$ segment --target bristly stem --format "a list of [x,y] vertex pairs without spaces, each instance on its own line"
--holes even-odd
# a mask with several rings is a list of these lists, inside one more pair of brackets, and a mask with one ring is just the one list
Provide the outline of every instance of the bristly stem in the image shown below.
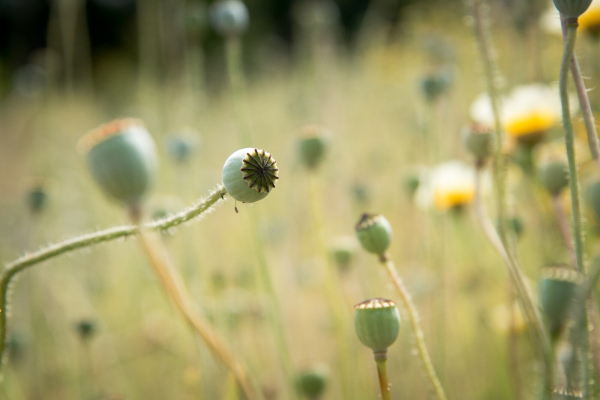
[[[574,51],[573,52],[570,63],[570,68],[577,93],[581,111],[586,128],[588,138],[588,142],[592,158],[595,162],[598,169],[600,169],[600,142],[588,94],[577,57]],[[567,21],[561,14],[561,23],[563,35],[563,38],[566,42],[567,36]]]
[[565,132],[565,137],[566,149],[568,160],[573,222],[573,234],[574,244],[577,262],[577,269],[581,272],[585,272],[584,263],[584,240],[582,231],[581,208],[580,203],[579,184],[575,154],[574,143],[574,132],[571,117],[568,90],[568,78],[569,66],[574,53],[578,23],[576,19],[566,22],[567,34],[565,40],[565,48],[560,73],[560,94],[562,110],[563,124]]
[[447,400],[445,392],[432,364],[425,341],[424,334],[420,325],[420,318],[411,296],[397,272],[394,264],[389,255],[390,254],[386,254],[381,257],[380,261],[385,268],[394,285],[395,286],[408,313],[412,328],[416,341],[418,352],[427,374],[438,399],[441,400]]
[[390,387],[387,369],[387,351],[383,352],[374,352],[376,362],[381,392],[381,396],[382,400],[391,400]]
[[253,387],[241,362],[236,359],[232,350],[221,339],[218,333],[212,328],[207,320],[195,309],[195,305],[186,289],[181,277],[168,261],[164,254],[158,254],[163,247],[158,239],[152,237],[141,228],[140,233],[141,243],[153,268],[167,293],[188,323],[201,338],[214,356],[222,361],[235,378],[242,389],[248,400],[255,400],[262,398],[260,390]]
[[[14,277],[25,269],[69,252],[118,239],[136,235],[139,233],[139,226],[131,225],[107,229],[94,233],[79,236],[47,247],[19,258],[5,265],[4,270],[0,276],[0,360],[4,361],[7,336],[7,310],[10,285]],[[141,225],[143,228],[158,231],[166,231],[210,211],[224,200],[227,192],[223,185],[219,185],[216,190],[187,210],[161,220]]]

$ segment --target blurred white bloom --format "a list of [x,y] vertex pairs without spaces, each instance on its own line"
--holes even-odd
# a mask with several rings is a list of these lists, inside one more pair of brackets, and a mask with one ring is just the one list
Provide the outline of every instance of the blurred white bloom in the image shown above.
[[[558,89],[542,84],[531,84],[517,87],[506,97],[501,102],[501,117],[503,126],[508,136],[518,138],[530,135],[539,135],[555,125],[561,120],[561,107]],[[470,110],[472,119],[477,122],[491,126],[495,125],[491,106],[488,94],[482,94],[473,103]],[[576,102],[571,102],[575,108]]]
[[[600,34],[600,0],[593,0],[587,11],[578,18],[579,26],[578,32],[587,32],[594,35]],[[562,35],[561,25],[559,12],[553,5],[545,12],[540,21],[543,30],[548,33]]]
[[459,161],[449,161],[422,173],[421,181],[415,196],[416,203],[422,208],[433,208],[440,211],[444,211],[471,203],[474,199],[475,195],[475,171],[472,167]]

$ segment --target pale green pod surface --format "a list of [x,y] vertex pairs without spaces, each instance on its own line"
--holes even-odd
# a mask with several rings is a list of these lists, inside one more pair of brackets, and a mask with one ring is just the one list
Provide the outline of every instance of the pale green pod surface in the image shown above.
[[152,138],[140,121],[129,119],[124,119],[111,122],[96,129],[82,138],[80,145],[86,153],[87,164],[94,181],[111,197],[130,206],[138,204],[154,183],[157,170],[157,158],[155,145]]
[[553,0],[556,7],[565,17],[570,18],[577,18],[587,10],[591,4],[592,0]]
[[392,236],[392,227],[384,216],[377,214],[370,214],[364,213],[356,226],[356,236],[363,247],[366,251],[380,255],[385,254],[391,242]]
[[35,214],[40,213],[44,209],[47,204],[48,200],[48,194],[46,188],[41,184],[37,184],[28,191],[26,195],[26,201],[29,209],[31,213]]
[[223,168],[222,175],[223,183],[227,191],[235,200],[246,203],[253,203],[266,197],[275,186],[275,182],[279,179],[277,165],[271,154],[259,149],[251,148],[246,148],[234,152],[226,161]]
[[300,395],[308,399],[315,399],[320,398],[326,389],[329,373],[328,369],[324,366],[319,366],[310,370],[304,371],[298,374],[296,378],[296,386]]
[[393,301],[379,298],[374,298],[355,305],[355,318],[354,322],[356,334],[361,342],[375,352],[381,352],[386,351],[388,347],[392,345],[398,337],[401,319],[398,309]]
[[245,32],[249,25],[249,13],[246,5],[241,0],[219,0],[211,5],[209,13],[210,22],[214,30],[218,33],[224,36],[238,36]]
[[568,167],[566,163],[562,161],[551,161],[542,166],[539,171],[539,176],[541,184],[554,196],[559,195],[563,190],[569,186]]
[[550,326],[550,330],[553,335],[559,333],[567,319],[573,299],[576,297],[578,289],[583,280],[581,274],[577,271],[566,266],[555,266],[542,268],[541,279],[539,285],[541,304]]
[[484,160],[488,158],[492,155],[494,148],[494,139],[491,128],[481,124],[471,124],[463,130],[463,137],[466,149],[478,160]]
[[315,169],[320,165],[325,157],[328,143],[328,132],[326,128],[314,125],[315,126],[308,126],[303,128],[303,132],[298,144],[298,149],[300,158],[303,164],[310,169]]

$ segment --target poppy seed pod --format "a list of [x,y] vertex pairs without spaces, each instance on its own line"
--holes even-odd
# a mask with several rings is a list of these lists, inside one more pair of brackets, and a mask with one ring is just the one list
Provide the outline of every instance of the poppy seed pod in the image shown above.
[[399,333],[401,319],[398,309],[393,301],[380,298],[374,298],[355,305],[355,317],[354,322],[356,334],[361,342],[375,352],[385,352],[389,346],[393,344],[397,338]]
[[541,273],[540,288],[540,294],[542,307],[550,325],[550,330],[553,335],[558,334],[567,320],[571,305],[576,296],[579,287],[583,282],[583,277],[579,272],[566,266],[553,266],[543,268]]
[[356,226],[356,235],[363,248],[368,252],[383,256],[389,247],[392,236],[392,228],[390,224],[384,216],[379,214],[372,214],[364,213]]
[[93,178],[99,187],[114,199],[129,206],[137,206],[154,182],[157,170],[157,158],[155,145],[153,140],[141,121],[134,119],[120,119],[101,126],[85,135],[79,142],[79,147],[85,154],[88,167]]
[[592,1],[593,0],[553,0],[556,7],[559,11],[563,15],[568,18],[577,18],[585,12],[589,7]]
[[466,149],[478,160],[484,160],[490,157],[494,149],[494,139],[491,128],[486,125],[474,123],[463,129],[463,137]]
[[432,102],[438,99],[441,95],[447,91],[451,84],[453,79],[451,71],[448,69],[432,73],[424,77],[421,82],[421,88],[425,98],[427,101]]
[[539,171],[539,176],[542,186],[549,191],[552,196],[558,196],[563,190],[569,186],[568,167],[566,163],[562,161],[551,161],[542,166]]
[[318,366],[310,370],[304,371],[299,374],[296,379],[296,386],[300,395],[308,399],[317,399],[321,397],[326,388],[329,372],[326,366]]
[[222,175],[223,183],[228,193],[236,200],[245,203],[253,203],[266,197],[275,186],[275,182],[279,179],[277,165],[271,154],[259,149],[251,148],[246,148],[234,152],[226,161],[223,168]]
[[307,126],[302,129],[302,136],[299,141],[298,145],[299,155],[301,160],[306,167],[310,169],[315,169],[320,165],[326,154],[328,138],[327,137],[328,133],[327,129],[321,126],[314,125],[310,126]]
[[344,271],[348,270],[353,259],[357,248],[356,239],[352,237],[339,237],[334,240],[331,245],[331,254],[336,264],[340,271]]
[[38,214],[44,209],[47,204],[48,200],[48,193],[45,185],[41,182],[37,182],[30,188],[26,194],[26,202],[29,209],[32,214]]
[[216,32],[223,36],[238,36],[244,33],[247,29],[249,25],[249,13],[246,5],[241,0],[219,0],[211,5],[209,15],[211,25]]

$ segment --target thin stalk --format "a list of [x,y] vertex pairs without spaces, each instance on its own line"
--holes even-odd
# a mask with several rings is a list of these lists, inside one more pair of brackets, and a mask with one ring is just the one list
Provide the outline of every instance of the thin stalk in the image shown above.
[[568,78],[569,66],[574,54],[575,43],[578,24],[576,19],[575,21],[567,21],[567,32],[563,59],[561,64],[560,79],[559,84],[562,110],[563,124],[565,132],[565,137],[566,149],[568,160],[573,222],[573,234],[574,244],[577,262],[577,269],[581,272],[585,272],[584,263],[584,240],[582,230],[582,225],[578,175],[575,155],[574,142],[574,132],[571,117],[568,90]]
[[386,254],[381,257],[380,261],[385,268],[387,272],[398,292],[407,310],[416,342],[419,355],[438,399],[441,400],[448,400],[441,383],[438,378],[428,352],[424,337],[424,334],[420,325],[420,318],[411,296],[397,272],[394,264],[389,255],[390,254]]
[[256,400],[260,398],[261,391],[254,388],[250,382],[245,369],[240,361],[238,361],[234,353],[211,326],[209,322],[197,311],[195,305],[186,289],[182,278],[167,260],[164,255],[159,253],[163,246],[159,241],[141,228],[140,232],[141,244],[148,257],[150,263],[168,295],[172,300],[187,322],[202,339],[215,358],[219,359],[229,370],[236,380],[249,400]]
[[380,383],[381,395],[382,400],[391,400],[390,387],[388,376],[387,367],[387,351],[375,353],[375,359],[377,367],[379,382]]
[[559,226],[559,230],[564,241],[569,251],[574,268],[577,264],[577,259],[573,242],[573,238],[570,230],[568,225],[567,218],[560,199],[560,195],[552,195],[552,202],[556,220]]
[[506,266],[517,291],[522,307],[530,325],[533,329],[536,339],[536,348],[544,364],[545,390],[549,393],[552,386],[552,373],[551,350],[549,339],[545,330],[531,290],[516,260],[509,254],[493,224],[486,215],[481,194],[481,182],[482,166],[478,165],[476,169],[476,174],[475,183],[476,191],[474,207],[477,219],[489,241],[500,255]]
[[[131,225],[106,229],[95,233],[82,235],[47,247],[19,258],[5,265],[4,270],[0,276],[0,360],[4,360],[7,336],[7,307],[9,303],[9,291],[11,283],[14,277],[24,270],[28,268],[61,255],[90,246],[136,235],[140,233],[140,226]],[[217,205],[223,202],[227,193],[223,185],[219,185],[217,189],[189,209],[167,218],[157,221],[140,225],[145,229],[160,231],[166,231],[211,211]]]
[[238,134],[242,142],[242,146],[250,146],[252,142],[250,123],[245,101],[245,86],[244,75],[242,65],[242,45],[239,37],[234,36],[225,38],[225,53],[227,65],[227,70],[233,103],[235,116],[238,126]]

